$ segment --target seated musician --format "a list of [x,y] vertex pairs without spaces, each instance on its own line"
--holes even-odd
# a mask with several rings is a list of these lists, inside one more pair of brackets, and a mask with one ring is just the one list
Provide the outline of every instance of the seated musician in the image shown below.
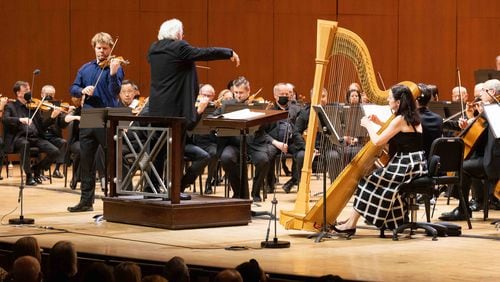
[[[471,182],[471,178],[477,178],[485,180],[488,189],[489,195],[483,195],[490,198],[490,202],[495,206],[497,201],[492,195],[494,187],[500,176],[500,139],[496,139],[488,122],[486,122],[486,127],[481,133],[474,145],[471,157],[467,159],[463,162],[463,174],[462,191],[465,199],[468,199]],[[485,81],[481,94],[481,102],[477,108],[481,117],[484,109],[482,105],[487,105],[495,102],[493,96],[498,96],[500,93],[500,81],[496,79]],[[450,212],[444,213],[438,219],[448,221],[467,220],[460,203],[459,207],[456,208]],[[469,123],[477,122],[477,119],[471,119]],[[467,133],[463,137],[467,139]]]
[[[256,202],[262,201],[260,193],[262,187],[270,165],[270,159],[268,153],[268,142],[266,138],[264,130],[261,128],[255,132],[253,136],[248,136],[247,141],[248,154],[255,168],[255,172],[251,192],[252,199]],[[220,158],[222,166],[227,175],[233,191],[233,198],[240,198],[244,195],[243,192],[248,187],[241,187],[240,180],[240,139],[238,135],[233,137],[224,137],[218,138],[218,146],[222,152]],[[223,106],[226,104],[247,104],[247,101],[250,96],[250,82],[244,77],[239,77],[233,83],[232,87],[235,99],[224,101]],[[223,110],[219,109],[212,114],[219,115]],[[244,185],[248,185],[246,181]]]
[[[20,152],[21,160],[26,177],[26,185],[35,186],[37,183],[42,184],[41,173],[42,171],[50,168],[51,163],[55,161],[59,153],[59,149],[48,141],[44,139],[42,134],[48,126],[54,123],[54,119],[61,113],[57,108],[51,113],[51,119],[43,121],[39,110],[33,117],[35,109],[32,110],[27,107],[27,99],[31,99],[30,87],[28,83],[23,81],[17,81],[14,85],[13,90],[16,96],[16,101],[12,103],[7,104],[3,118],[5,134],[6,152]],[[42,160],[31,167],[30,164],[30,146],[35,146],[39,148],[41,153],[47,154]]]
[[137,91],[138,93],[138,88],[132,81],[128,80],[123,80],[119,94],[119,102],[122,107],[128,107],[135,108],[135,104],[137,104],[137,101],[134,102],[136,95]]
[[[56,163],[55,168],[52,174],[52,177],[57,178],[63,178],[64,176],[60,171],[60,166],[65,163],[68,145],[67,141],[63,138],[62,134],[62,130],[66,125],[64,122],[65,114],[61,113],[55,120],[55,122],[48,127],[43,133],[45,139],[47,140],[59,149],[59,153],[56,159]],[[41,98],[45,97],[45,101],[52,102],[55,98],[56,90],[54,86],[50,85],[44,85],[41,90]],[[43,119],[49,119],[52,112],[52,110],[43,113]]]
[[[468,95],[467,90],[465,87],[461,86],[457,86],[452,89],[452,102],[456,102],[467,101],[468,99]],[[463,98],[460,98],[461,97]]]
[[[205,189],[204,194],[213,194],[212,186],[216,185],[217,164],[218,160],[217,155],[217,138],[214,132],[210,132],[209,134],[194,134],[192,137],[192,143],[197,146],[204,150],[208,155],[208,173],[206,181]],[[208,84],[204,84],[199,91],[199,98],[204,97],[210,102],[208,103],[213,103],[215,96],[215,90],[212,85]]]
[[[0,168],[3,167],[3,162],[5,155],[5,144],[3,138],[3,136],[0,136]],[[3,115],[5,106],[6,106],[9,101],[8,97],[0,97],[0,119],[3,119]],[[1,175],[1,169],[0,171],[0,180],[3,180],[3,177]]]
[[[366,132],[356,132],[356,130],[350,126],[346,126],[344,130],[344,137],[343,135],[344,144],[341,148],[337,148],[340,154],[342,161],[341,163],[343,164],[340,169],[341,170],[349,163],[360,150],[368,140],[367,139]],[[352,113],[355,117],[355,110],[361,110],[360,106],[362,99],[362,91],[358,89],[359,84],[355,83],[352,83],[347,91],[346,96],[346,105],[348,108],[347,113]],[[346,115],[343,123],[353,123],[352,118],[353,117]],[[336,174],[340,173],[339,170]],[[356,123],[358,121],[353,121]]]
[[434,140],[442,136],[443,132],[442,128],[443,126],[443,118],[439,115],[433,112],[428,108],[428,104],[431,98],[431,92],[427,85],[419,82],[418,87],[421,93],[416,99],[417,108],[420,115],[423,131],[422,135],[423,139],[423,146],[425,153],[426,159],[430,151],[431,145]]
[[404,222],[406,211],[401,196],[398,191],[401,184],[423,175],[427,172],[426,160],[422,148],[422,127],[416,107],[415,101],[409,88],[402,85],[396,85],[391,88],[388,98],[389,106],[396,116],[382,133],[377,134],[378,126],[383,123],[374,115],[362,118],[361,125],[367,129],[371,141],[376,145],[383,145],[389,143],[389,152],[391,159],[385,167],[375,170],[372,174],[365,177],[359,182],[355,197],[352,211],[347,220],[340,222],[332,227],[336,233],[351,236],[355,234],[357,222],[362,215],[370,223],[380,228],[394,229]]
[[[271,165],[267,177],[268,192],[274,192],[276,178],[274,168],[276,158],[280,153],[287,154],[289,146],[293,141],[292,137],[295,121],[300,111],[300,107],[296,103],[292,103],[290,95],[293,95],[289,84],[279,83],[274,86],[273,91],[275,102],[271,109],[276,110],[284,110],[288,111],[288,118],[265,126],[265,130],[268,136],[269,144],[270,142],[269,150]],[[294,175],[289,181],[285,183],[283,187],[293,186],[297,184],[298,175]],[[293,159],[292,171],[295,171],[296,161]],[[279,158],[280,160],[284,160],[286,158]]]
[[[288,183],[292,183],[292,185],[284,185],[283,190],[287,193],[291,192],[293,185],[300,183],[301,172],[303,165],[306,146],[305,141],[303,136],[308,127],[311,105],[307,105],[302,109],[301,109],[296,119],[294,131],[292,135],[293,142],[289,148],[290,151],[293,155],[293,157],[297,164],[295,168],[292,167],[292,178]],[[322,146],[323,140],[328,139],[323,137],[321,132],[318,132],[315,142],[315,155],[317,155],[314,162],[319,163],[318,158],[322,158],[321,163],[328,159],[340,159],[339,153],[330,146]],[[323,88],[320,102],[323,107],[326,106],[328,94],[327,90]],[[331,183],[335,176],[336,168],[335,166],[327,166],[327,168]]]

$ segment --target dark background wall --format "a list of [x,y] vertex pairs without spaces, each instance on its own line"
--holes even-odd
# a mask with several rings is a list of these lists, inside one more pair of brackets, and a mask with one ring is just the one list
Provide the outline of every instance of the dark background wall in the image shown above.
[[387,87],[403,80],[438,84],[442,98],[449,99],[452,86],[457,84],[456,67],[461,69],[462,83],[471,92],[474,84],[473,71],[480,68],[493,68],[495,57],[500,54],[500,0],[308,0],[126,0],[114,1],[80,0],[63,1],[53,0],[0,0],[0,37],[2,41],[0,56],[0,93],[13,97],[12,86],[17,79],[31,82],[31,74],[36,67],[42,71],[35,83],[35,95],[39,95],[41,85],[50,83],[55,85],[60,99],[68,100],[68,90],[79,67],[95,56],[89,40],[96,32],[105,31],[120,39],[113,53],[122,56],[131,62],[125,69],[126,77],[137,82],[147,97],[149,90],[149,68],[146,57],[149,46],[156,38],[157,32],[162,22],[174,16],[184,22],[186,39],[194,46],[221,46],[235,48],[243,61],[238,69],[230,61],[202,62],[198,64],[210,66],[210,70],[199,69],[200,81],[212,83],[218,92],[231,79],[244,74],[251,82],[253,91],[263,87],[263,96],[270,98],[274,82],[285,81],[294,83],[300,93],[308,96],[313,80],[316,37],[316,19],[337,20],[340,26],[351,30],[361,36],[369,48],[376,72],[380,72]]

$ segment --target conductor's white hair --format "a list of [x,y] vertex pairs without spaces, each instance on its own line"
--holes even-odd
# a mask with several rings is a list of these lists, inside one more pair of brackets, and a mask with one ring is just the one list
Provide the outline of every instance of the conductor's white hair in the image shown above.
[[176,40],[181,39],[180,36],[183,32],[183,25],[181,21],[177,19],[174,19],[176,18],[165,21],[161,26],[158,35],[158,40],[169,39],[171,39]]

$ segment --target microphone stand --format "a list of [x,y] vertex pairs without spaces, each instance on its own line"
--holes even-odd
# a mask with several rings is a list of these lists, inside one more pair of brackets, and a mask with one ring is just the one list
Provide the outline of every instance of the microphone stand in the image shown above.
[[[24,147],[24,158],[22,159],[20,177],[21,178],[20,183],[19,190],[18,203],[20,203],[20,214],[19,218],[15,218],[9,219],[9,224],[15,225],[34,224],[35,220],[32,218],[24,218],[24,195],[23,191],[25,186],[23,173],[24,169],[25,162],[27,151],[28,144],[27,142]],[[29,127],[32,122],[33,118],[37,113],[40,107],[45,99],[45,97],[43,97],[40,103],[37,107],[32,117],[30,117],[31,113],[30,114],[31,110],[28,106],[28,124],[26,128],[26,133],[25,138],[28,143],[28,138]]]
[[[261,241],[261,248],[290,248],[290,241],[282,241],[278,240],[277,235],[277,204],[278,202],[276,196],[276,187],[273,192],[273,196],[271,209],[270,214],[271,215],[269,219],[267,228],[265,241]],[[272,241],[269,241],[270,229],[271,221],[274,220],[274,237]],[[289,120],[289,115],[287,121],[287,126],[285,131],[284,142],[282,143],[288,143],[288,131],[290,123]],[[280,151],[279,163],[281,163],[283,155],[283,151]],[[279,127],[278,130],[279,133]]]
[[[23,191],[25,186],[23,173],[24,169],[25,162],[27,151],[28,144],[27,142],[23,148],[24,152],[23,156],[26,156],[22,160],[21,166],[22,166],[20,174],[21,181],[20,183],[19,190],[18,203],[20,203],[20,214],[19,218],[15,218],[9,219],[9,224],[19,225],[26,224],[34,224],[35,220],[31,218],[25,218],[23,214],[24,212],[24,197]],[[30,118],[31,112],[30,108],[28,106],[28,124],[26,128],[26,133],[25,138],[28,143],[28,137],[29,127],[32,122],[33,117],[36,115],[45,98],[44,96],[40,103],[37,107],[32,117]]]

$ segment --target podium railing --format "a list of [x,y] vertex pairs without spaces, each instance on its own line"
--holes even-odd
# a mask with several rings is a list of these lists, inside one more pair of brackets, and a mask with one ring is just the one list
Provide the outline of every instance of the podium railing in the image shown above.
[[[130,128],[133,130],[143,130],[148,133],[147,136],[157,135],[157,138],[153,139],[147,138],[143,140],[139,138],[134,139],[138,144],[140,151],[130,151],[132,157],[131,166],[141,170],[140,181],[146,181],[146,185],[152,185],[151,180],[147,174],[152,171],[151,177],[161,177],[165,182],[157,183],[160,187],[152,187],[153,191],[157,189],[162,192],[169,191],[169,197],[172,204],[176,204],[180,203],[180,187],[182,176],[183,148],[183,141],[185,122],[185,118],[176,118],[117,115],[109,115],[105,118],[110,124],[109,130],[107,134],[109,161],[108,171],[111,181],[109,193],[109,197],[117,197],[121,192],[117,187],[117,181],[121,185],[130,185],[132,176],[127,173],[124,175],[118,173],[122,168],[122,164],[117,162],[117,156],[123,157],[122,145],[124,129],[128,127],[119,126],[119,122],[124,121],[137,122],[144,126]],[[153,165],[154,158],[164,145],[168,147],[166,155],[167,161],[163,171],[156,172]],[[135,192],[138,194],[146,194],[148,193]],[[123,194],[127,194],[126,190]],[[120,175],[119,180],[117,175]]]

